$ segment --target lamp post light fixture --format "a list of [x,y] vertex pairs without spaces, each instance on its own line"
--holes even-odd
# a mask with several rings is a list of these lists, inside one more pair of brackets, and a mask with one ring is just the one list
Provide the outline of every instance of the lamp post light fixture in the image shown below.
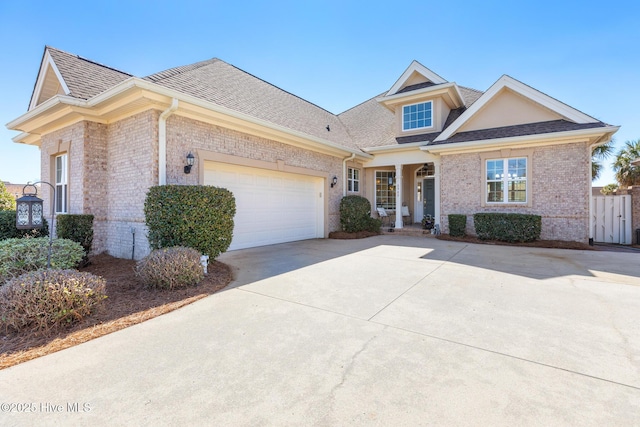
[[[23,196],[16,200],[16,228],[21,229],[41,229],[44,225],[43,204],[43,200],[37,197],[37,189],[36,184],[42,183],[50,186],[53,190],[53,199],[51,202],[51,220],[49,228],[49,244],[47,260],[47,269],[50,269],[51,263],[51,258],[54,218],[55,211],[56,191],[55,186],[45,181],[39,181],[33,184],[27,183],[23,188]],[[34,187],[35,193],[25,193],[26,187]]]
[[335,175],[332,179],[331,184],[331,188],[333,188],[336,184],[337,186],[338,180],[337,175],[336,177]]
[[184,173],[186,174],[190,174],[192,166],[194,165],[195,158],[193,154],[190,151],[186,157],[187,163],[186,167],[185,165],[184,168]]

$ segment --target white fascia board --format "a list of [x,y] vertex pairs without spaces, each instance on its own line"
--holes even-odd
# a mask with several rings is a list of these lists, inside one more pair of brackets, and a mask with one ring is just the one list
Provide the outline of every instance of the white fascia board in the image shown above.
[[380,103],[386,103],[392,101],[400,100],[409,97],[414,97],[418,96],[432,92],[440,92],[447,91],[450,89],[454,89],[459,99],[458,100],[461,106],[464,105],[464,100],[460,91],[456,83],[454,82],[447,82],[445,83],[409,92],[402,93],[398,94],[386,95],[382,97],[377,98],[376,101]]
[[223,114],[245,121],[299,138],[305,139],[343,153],[355,154],[361,158],[368,159],[372,156],[361,151],[340,145],[325,139],[315,137],[300,131],[295,130],[227,108],[211,102],[161,86],[151,82],[137,78],[132,78],[136,87],[171,97],[219,113]]
[[422,75],[432,82],[437,84],[446,83],[446,80],[418,62],[419,61],[414,60],[401,76],[386,94],[385,96],[389,96],[395,94],[402,86],[411,75],[415,71]]
[[59,70],[47,49],[45,52],[38,75],[35,88],[31,98],[29,106],[29,110],[33,109],[40,95],[46,76],[47,67],[50,65],[60,83],[61,86],[66,95],[70,95],[70,91]]
[[631,164],[636,166],[640,166],[640,158],[639,158],[635,159],[635,160],[631,162]]
[[594,118],[583,113],[509,76],[503,75],[468,109],[443,132],[436,138],[436,142],[445,140],[451,136],[465,123],[504,88],[507,88],[551,110],[573,122],[581,124],[586,123],[593,123],[599,121]]
[[379,146],[377,147],[363,148],[364,152],[372,154],[388,152],[397,151],[410,151],[416,149],[414,148],[419,148],[426,145],[429,141],[421,141],[419,142],[410,143]]
[[373,156],[360,150],[339,145],[331,141],[320,138],[257,118],[181,92],[170,89],[136,77],[130,77],[102,93],[86,101],[68,96],[58,95],[48,100],[29,112],[9,123],[7,127],[14,130],[22,123],[38,115],[43,114],[47,110],[61,104],[87,108],[96,107],[112,98],[133,88],[145,90],[182,101],[215,112],[222,114],[298,138],[307,140],[320,146],[324,146],[336,152],[343,154],[353,154],[362,159],[369,159]]
[[66,105],[84,107],[88,107],[87,101],[75,98],[65,95],[56,95],[21,116],[6,124],[6,127],[11,130],[20,130],[19,126],[23,123],[32,119],[59,105]]
[[621,126],[607,126],[605,127],[593,128],[561,132],[555,132],[543,134],[529,135],[514,137],[479,140],[465,142],[431,145],[427,145],[419,149],[437,154],[442,153],[460,151],[472,151],[479,148],[492,148],[502,146],[542,142],[547,141],[553,142],[563,140],[571,140],[583,137],[600,135],[597,144],[602,144],[614,134]]

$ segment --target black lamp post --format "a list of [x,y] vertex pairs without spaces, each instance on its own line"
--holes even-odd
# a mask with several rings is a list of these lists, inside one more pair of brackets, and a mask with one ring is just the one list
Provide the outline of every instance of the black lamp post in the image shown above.
[[[51,184],[44,181],[40,181],[33,184],[29,183],[23,187],[23,196],[16,200],[16,227],[19,229],[38,229],[42,228],[44,224],[43,205],[43,200],[37,197],[37,189],[36,184],[41,183],[49,185],[53,190],[53,199],[51,202],[51,220],[49,232],[49,244],[47,260],[47,269],[50,269],[51,263],[52,240],[56,197],[56,188]],[[33,187],[36,193],[29,193],[25,194],[26,187]]]

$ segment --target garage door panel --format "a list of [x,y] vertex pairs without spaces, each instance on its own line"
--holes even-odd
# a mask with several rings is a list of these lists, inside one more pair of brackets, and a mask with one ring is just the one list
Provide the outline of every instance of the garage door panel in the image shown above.
[[204,184],[227,188],[233,192],[236,199],[236,210],[234,235],[230,249],[237,249],[313,238],[324,237],[324,199],[319,195],[323,193],[324,185],[322,178],[280,172],[213,162],[206,162],[205,168]]

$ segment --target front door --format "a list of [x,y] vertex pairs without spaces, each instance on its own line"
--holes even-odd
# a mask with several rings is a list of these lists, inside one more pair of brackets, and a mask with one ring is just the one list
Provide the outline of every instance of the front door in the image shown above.
[[423,215],[431,215],[433,218],[435,215],[435,180],[432,178],[424,178],[422,187],[423,193]]

